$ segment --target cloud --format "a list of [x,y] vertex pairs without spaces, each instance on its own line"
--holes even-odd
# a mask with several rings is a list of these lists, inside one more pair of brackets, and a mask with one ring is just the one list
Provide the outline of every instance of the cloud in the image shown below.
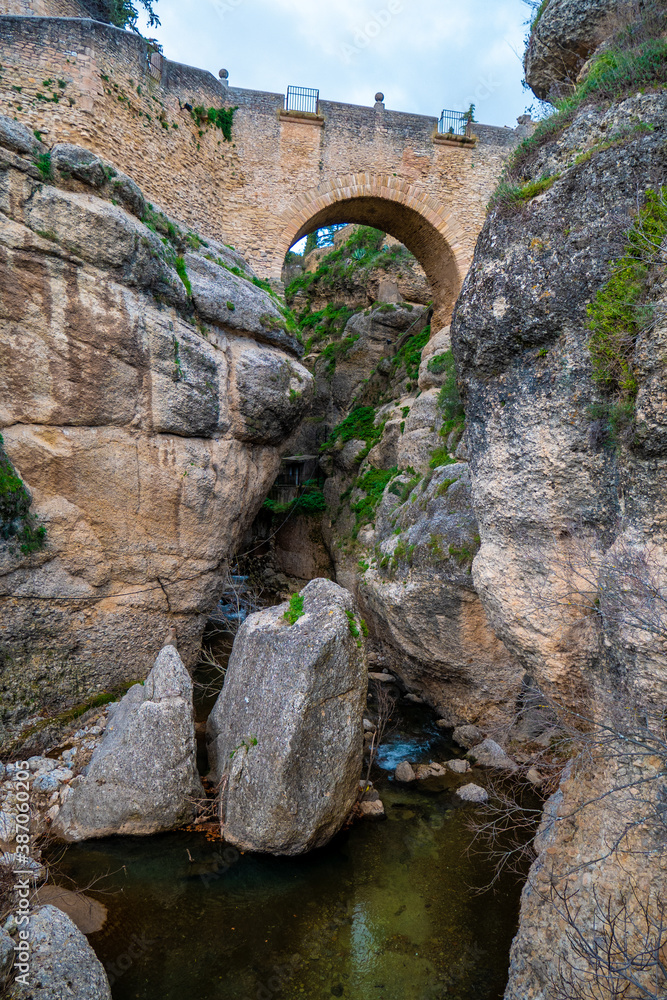
[[159,0],[157,9],[163,23],[156,33],[169,58],[211,70],[215,74],[223,66],[229,70],[231,85],[283,93],[288,83],[318,87],[323,98],[370,105],[378,88],[385,93],[388,108],[437,116],[443,107],[464,107],[475,94],[479,120],[492,124],[512,124],[526,104],[521,85],[522,68],[515,52],[522,49],[526,6],[519,0],[379,0],[256,0]]

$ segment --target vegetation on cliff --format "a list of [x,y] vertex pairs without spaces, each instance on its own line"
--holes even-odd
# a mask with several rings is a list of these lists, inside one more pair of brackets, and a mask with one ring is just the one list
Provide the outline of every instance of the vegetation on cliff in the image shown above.
[[23,482],[16,473],[4,449],[2,436],[0,434],[0,539],[7,540],[18,544],[22,553],[27,555],[44,547],[46,536],[46,529],[44,525],[38,525],[34,515],[30,513],[31,498]]
[[[661,88],[667,81],[667,8],[658,0],[648,0],[638,17],[634,8],[624,17],[619,13],[620,26],[614,35],[591,59],[578,82],[564,98],[553,97],[554,112],[539,123],[533,134],[522,141],[510,158],[496,190],[489,203],[488,209],[514,210],[550,188],[562,173],[548,173],[536,178],[531,175],[531,168],[539,151],[570,125],[576,113],[584,106],[621,100],[628,93]],[[614,145],[631,140],[642,123],[633,122],[610,138]],[[538,18],[545,8],[543,3],[538,10]],[[580,162],[575,155],[570,166]],[[609,146],[605,143],[598,146],[598,151]]]
[[593,378],[605,389],[619,394],[625,400],[633,399],[637,391],[637,380],[633,365],[633,356],[636,339],[639,333],[650,325],[654,311],[649,302],[652,275],[658,261],[663,257],[662,246],[667,234],[667,188],[662,188],[659,194],[650,190],[646,194],[645,204],[629,234],[626,248],[622,257],[613,267],[610,279],[598,292],[588,308],[590,330],[589,349],[593,365]]

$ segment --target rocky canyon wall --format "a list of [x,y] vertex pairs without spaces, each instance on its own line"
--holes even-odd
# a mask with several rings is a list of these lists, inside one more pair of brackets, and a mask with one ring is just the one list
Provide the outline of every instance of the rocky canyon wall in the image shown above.
[[665,792],[662,716],[667,690],[664,601],[667,554],[665,532],[666,441],[665,428],[667,161],[665,150],[667,59],[664,4],[624,5],[554,0],[541,6],[525,58],[528,80],[538,96],[568,95],[513,158],[495,197],[453,317],[452,341],[466,413],[473,504],[481,543],[472,565],[473,580],[493,628],[568,724],[590,732],[553,755],[583,751],[547,807],[523,899],[520,930],[514,943],[507,997],[516,1000],[619,996],[639,983],[637,995],[664,996],[664,973],[649,955],[658,955],[665,872],[664,821],[658,804]]
[[[148,205],[136,184],[110,164],[79,146],[46,147],[18,122],[0,119],[0,424],[3,440],[3,526],[0,554],[0,649],[2,700],[6,714],[83,701],[118,684],[143,676],[172,626],[185,659],[193,662],[206,614],[215,604],[226,564],[276,476],[280,446],[301,417],[313,378],[298,361],[299,347],[286,328],[278,302],[238,256],[217,242],[200,237]],[[26,496],[32,504],[28,522],[25,517]]]

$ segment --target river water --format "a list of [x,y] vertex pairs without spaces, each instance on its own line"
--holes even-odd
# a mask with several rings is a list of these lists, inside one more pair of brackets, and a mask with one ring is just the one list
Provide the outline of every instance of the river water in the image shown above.
[[104,929],[88,939],[111,974],[113,1000],[329,1000],[332,996],[359,1000],[498,1000],[505,986],[510,943],[517,926],[520,886],[514,876],[501,881],[494,892],[477,892],[492,877],[491,862],[480,855],[469,855],[471,806],[461,807],[446,782],[399,787],[390,775],[398,761],[444,760],[459,753],[425,707],[408,705],[398,713],[398,727],[382,745],[374,778],[386,808],[386,821],[357,823],[322,850],[292,859],[242,855],[197,833],[174,833],[148,838],[117,838],[71,845],[57,863],[59,871],[84,887],[103,876],[88,893],[107,905],[109,917]]

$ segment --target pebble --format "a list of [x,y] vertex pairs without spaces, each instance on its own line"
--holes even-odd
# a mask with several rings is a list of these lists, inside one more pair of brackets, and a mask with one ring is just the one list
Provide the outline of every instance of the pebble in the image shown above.
[[445,763],[446,768],[452,772],[461,774],[467,772],[472,769],[469,761],[461,759],[453,759],[446,762]]
[[385,817],[385,811],[384,806],[379,797],[375,801],[363,800],[359,805],[360,814],[364,818],[372,818],[377,819]]
[[402,761],[396,768],[394,776],[397,781],[404,783],[409,783],[416,780],[416,774],[411,764],[407,761]]
[[469,783],[457,789],[455,794],[464,801],[469,803],[478,804],[486,803],[489,799],[488,792],[480,786],[473,783]]
[[393,675],[389,673],[385,672],[368,672],[369,679],[375,681],[379,683],[395,683],[395,679]]

